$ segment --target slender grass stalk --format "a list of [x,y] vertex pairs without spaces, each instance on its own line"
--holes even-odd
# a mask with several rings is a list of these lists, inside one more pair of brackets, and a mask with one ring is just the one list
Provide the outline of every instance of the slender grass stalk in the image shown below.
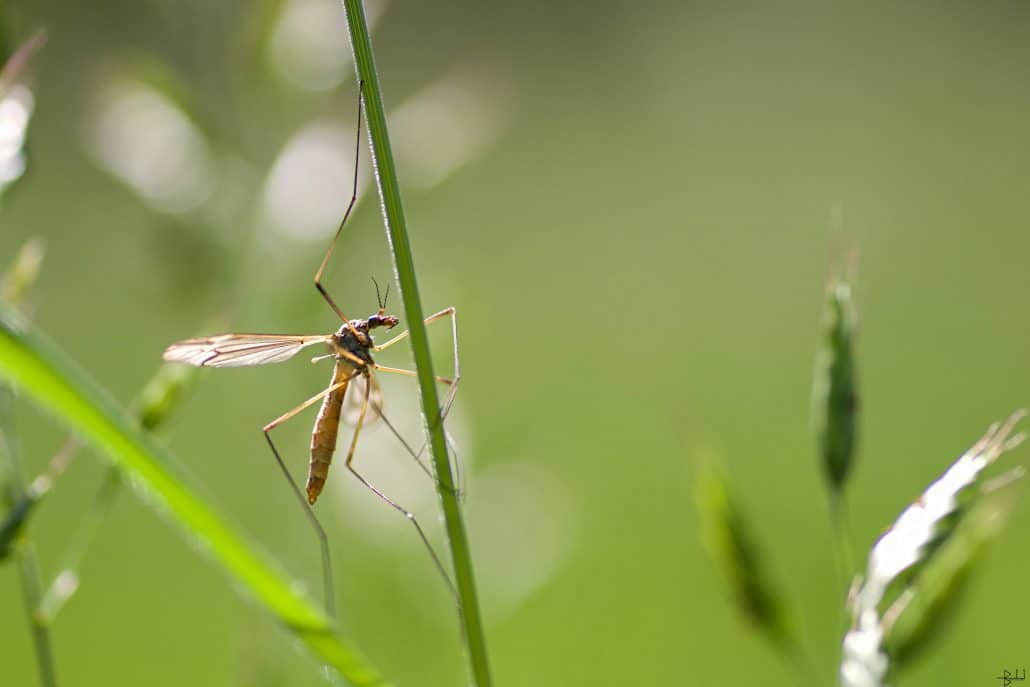
[[122,487],[122,476],[116,467],[108,467],[90,508],[82,517],[78,525],[76,534],[64,555],[62,564],[41,598],[37,614],[42,622],[53,623],[61,611],[79,589],[79,572],[87,552],[108,515]]
[[[24,534],[24,526],[30,512],[38,499],[26,482],[18,439],[14,406],[16,391],[12,385],[0,383],[0,458],[6,459],[4,494],[11,510],[11,521],[4,523],[3,542],[0,546],[0,558],[4,557],[9,545],[17,561],[27,619],[30,625],[41,687],[57,687],[55,664],[48,625],[36,613],[42,597],[42,584],[38,559],[33,544]],[[37,281],[44,253],[42,242],[30,239],[21,249],[9,269],[0,280],[0,300],[12,307],[25,308],[28,293]]]
[[[56,671],[49,630],[46,624],[41,622],[36,612],[42,597],[42,585],[38,560],[32,542],[20,535],[12,545],[21,581],[24,604],[31,631],[41,687],[57,687]],[[14,390],[4,384],[0,389],[3,399],[0,403],[0,429],[3,435],[5,447],[4,453],[8,462],[8,483],[5,491],[9,504],[13,507],[17,504],[26,502],[26,491],[14,426]]]
[[58,683],[48,625],[39,618],[36,612],[42,596],[40,570],[34,546],[30,540],[20,543],[18,558],[19,573],[22,581],[24,601],[31,628],[41,687],[57,687]]
[[438,420],[441,410],[435,383],[431,356],[396,170],[389,139],[380,87],[367,25],[361,0],[343,0],[358,79],[363,84],[364,104],[378,189],[407,321],[416,367],[424,418],[427,425],[437,477],[438,491],[442,506],[459,596],[459,608],[474,685],[488,687],[491,683],[484,632],[477,597],[469,545],[448,456],[444,428]]

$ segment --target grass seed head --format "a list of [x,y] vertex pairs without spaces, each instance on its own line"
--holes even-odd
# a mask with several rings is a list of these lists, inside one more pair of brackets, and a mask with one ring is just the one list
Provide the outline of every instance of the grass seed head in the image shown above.
[[724,475],[715,467],[704,465],[697,481],[696,497],[705,545],[720,571],[728,583],[733,601],[743,615],[781,651],[793,655],[798,645],[784,598],[766,566],[751,524],[733,497]]
[[1003,453],[1021,443],[1024,434],[1011,435],[1015,424],[1026,414],[1022,411],[1013,414],[1004,424],[996,424],[905,509],[871,549],[866,570],[850,599],[853,626],[844,639],[840,677],[844,687],[881,687],[887,684],[888,674],[897,671],[917,648],[939,633],[939,623],[953,607],[964,582],[987,542],[997,534],[1008,508],[994,496],[1019,479],[1022,473],[1011,473],[1001,486],[985,485],[984,471]]
[[813,415],[820,459],[828,482],[835,495],[842,491],[853,464],[857,438],[858,400],[855,355],[857,320],[849,283],[842,278],[833,282],[828,290],[823,340],[818,355],[813,391]]

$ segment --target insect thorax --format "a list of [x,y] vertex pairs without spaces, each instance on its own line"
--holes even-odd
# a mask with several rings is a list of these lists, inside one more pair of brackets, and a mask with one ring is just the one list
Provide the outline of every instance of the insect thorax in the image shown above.
[[369,350],[373,343],[367,331],[367,323],[362,320],[352,320],[349,326],[344,324],[335,334],[331,348],[337,349],[333,351],[339,356],[341,350],[351,354],[371,365],[373,361]]

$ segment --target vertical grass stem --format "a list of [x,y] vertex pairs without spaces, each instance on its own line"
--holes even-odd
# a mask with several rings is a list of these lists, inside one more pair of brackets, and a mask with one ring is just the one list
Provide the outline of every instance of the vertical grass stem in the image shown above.
[[483,626],[479,608],[468,540],[448,456],[444,428],[438,420],[440,407],[428,341],[396,169],[389,139],[380,86],[367,25],[361,0],[343,0],[358,78],[363,85],[364,103],[376,180],[389,241],[406,316],[416,366],[423,413],[429,435],[447,534],[459,597],[459,610],[474,684],[483,687],[491,684]]

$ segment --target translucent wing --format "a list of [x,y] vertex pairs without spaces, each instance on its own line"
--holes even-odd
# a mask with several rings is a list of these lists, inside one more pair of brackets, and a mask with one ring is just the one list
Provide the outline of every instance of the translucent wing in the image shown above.
[[197,366],[218,367],[228,367],[247,366],[281,362],[290,359],[303,348],[319,343],[331,342],[331,335],[298,336],[255,334],[226,334],[218,336],[184,340],[171,345],[164,352],[163,357],[165,361],[179,362]]
[[352,389],[345,398],[342,413],[343,422],[350,425],[356,424],[365,397],[367,381],[371,378],[371,389],[369,397],[369,404],[364,421],[365,424],[370,424],[380,419],[383,406],[383,395],[382,390],[375,376],[359,375],[352,383]]

